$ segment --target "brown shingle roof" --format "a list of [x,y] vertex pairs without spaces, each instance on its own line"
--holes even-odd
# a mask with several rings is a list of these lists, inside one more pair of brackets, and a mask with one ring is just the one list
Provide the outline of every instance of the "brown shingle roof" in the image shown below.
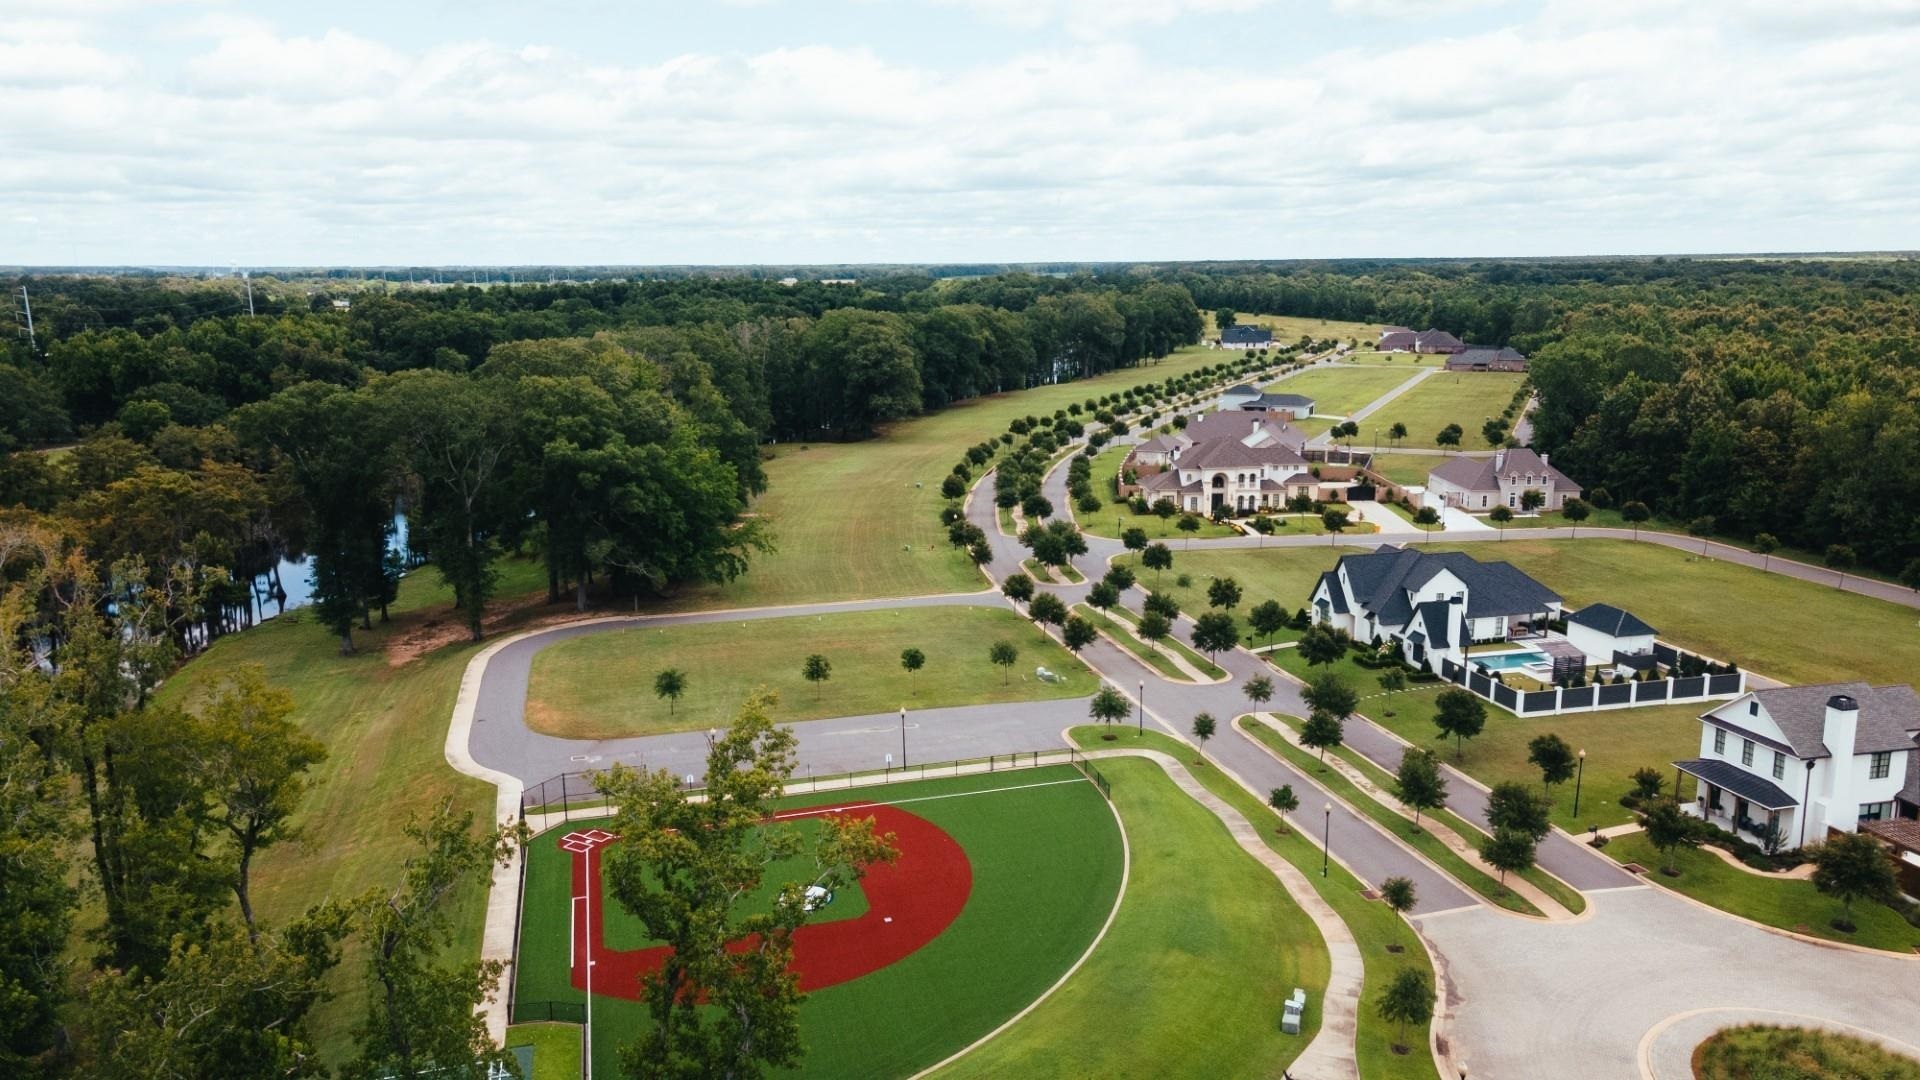
[[1530,448],[1515,448],[1487,457],[1452,457],[1430,471],[1429,477],[1437,477],[1469,491],[1497,492],[1499,488],[1498,477],[1503,474],[1537,475],[1552,474],[1557,487],[1579,494],[1581,488],[1563,473],[1549,464]]

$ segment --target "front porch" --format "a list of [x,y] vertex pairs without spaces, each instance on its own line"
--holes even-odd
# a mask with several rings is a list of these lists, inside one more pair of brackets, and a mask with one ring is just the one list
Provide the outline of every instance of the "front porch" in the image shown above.
[[1695,777],[1698,791],[1692,803],[1682,805],[1686,812],[1750,842],[1764,850],[1791,850],[1799,846],[1798,830],[1800,814],[1799,801],[1771,781],[1725,761],[1707,758],[1673,762],[1678,773]]

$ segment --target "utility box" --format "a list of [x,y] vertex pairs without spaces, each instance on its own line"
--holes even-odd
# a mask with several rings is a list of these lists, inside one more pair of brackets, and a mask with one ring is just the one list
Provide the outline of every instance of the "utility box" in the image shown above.
[[1283,1034],[1296,1035],[1301,1032],[1303,1015],[1306,1002],[1306,995],[1304,989],[1296,988],[1291,998],[1284,1004],[1282,1024]]

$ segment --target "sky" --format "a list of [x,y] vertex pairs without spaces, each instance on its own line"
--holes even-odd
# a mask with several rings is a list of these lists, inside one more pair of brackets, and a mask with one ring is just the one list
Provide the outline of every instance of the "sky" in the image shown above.
[[1920,0],[1322,0],[543,0],[339,0],[326,4],[200,0],[0,0],[0,262],[36,265],[290,265],[791,264],[1516,256],[1918,249],[1920,237]]

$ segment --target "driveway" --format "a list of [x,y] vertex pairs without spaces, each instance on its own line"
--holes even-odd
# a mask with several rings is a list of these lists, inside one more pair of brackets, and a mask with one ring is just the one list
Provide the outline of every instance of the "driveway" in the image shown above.
[[1496,529],[1483,520],[1456,507],[1446,506],[1441,509],[1441,520],[1445,530],[1450,536],[1461,533],[1494,533]]

